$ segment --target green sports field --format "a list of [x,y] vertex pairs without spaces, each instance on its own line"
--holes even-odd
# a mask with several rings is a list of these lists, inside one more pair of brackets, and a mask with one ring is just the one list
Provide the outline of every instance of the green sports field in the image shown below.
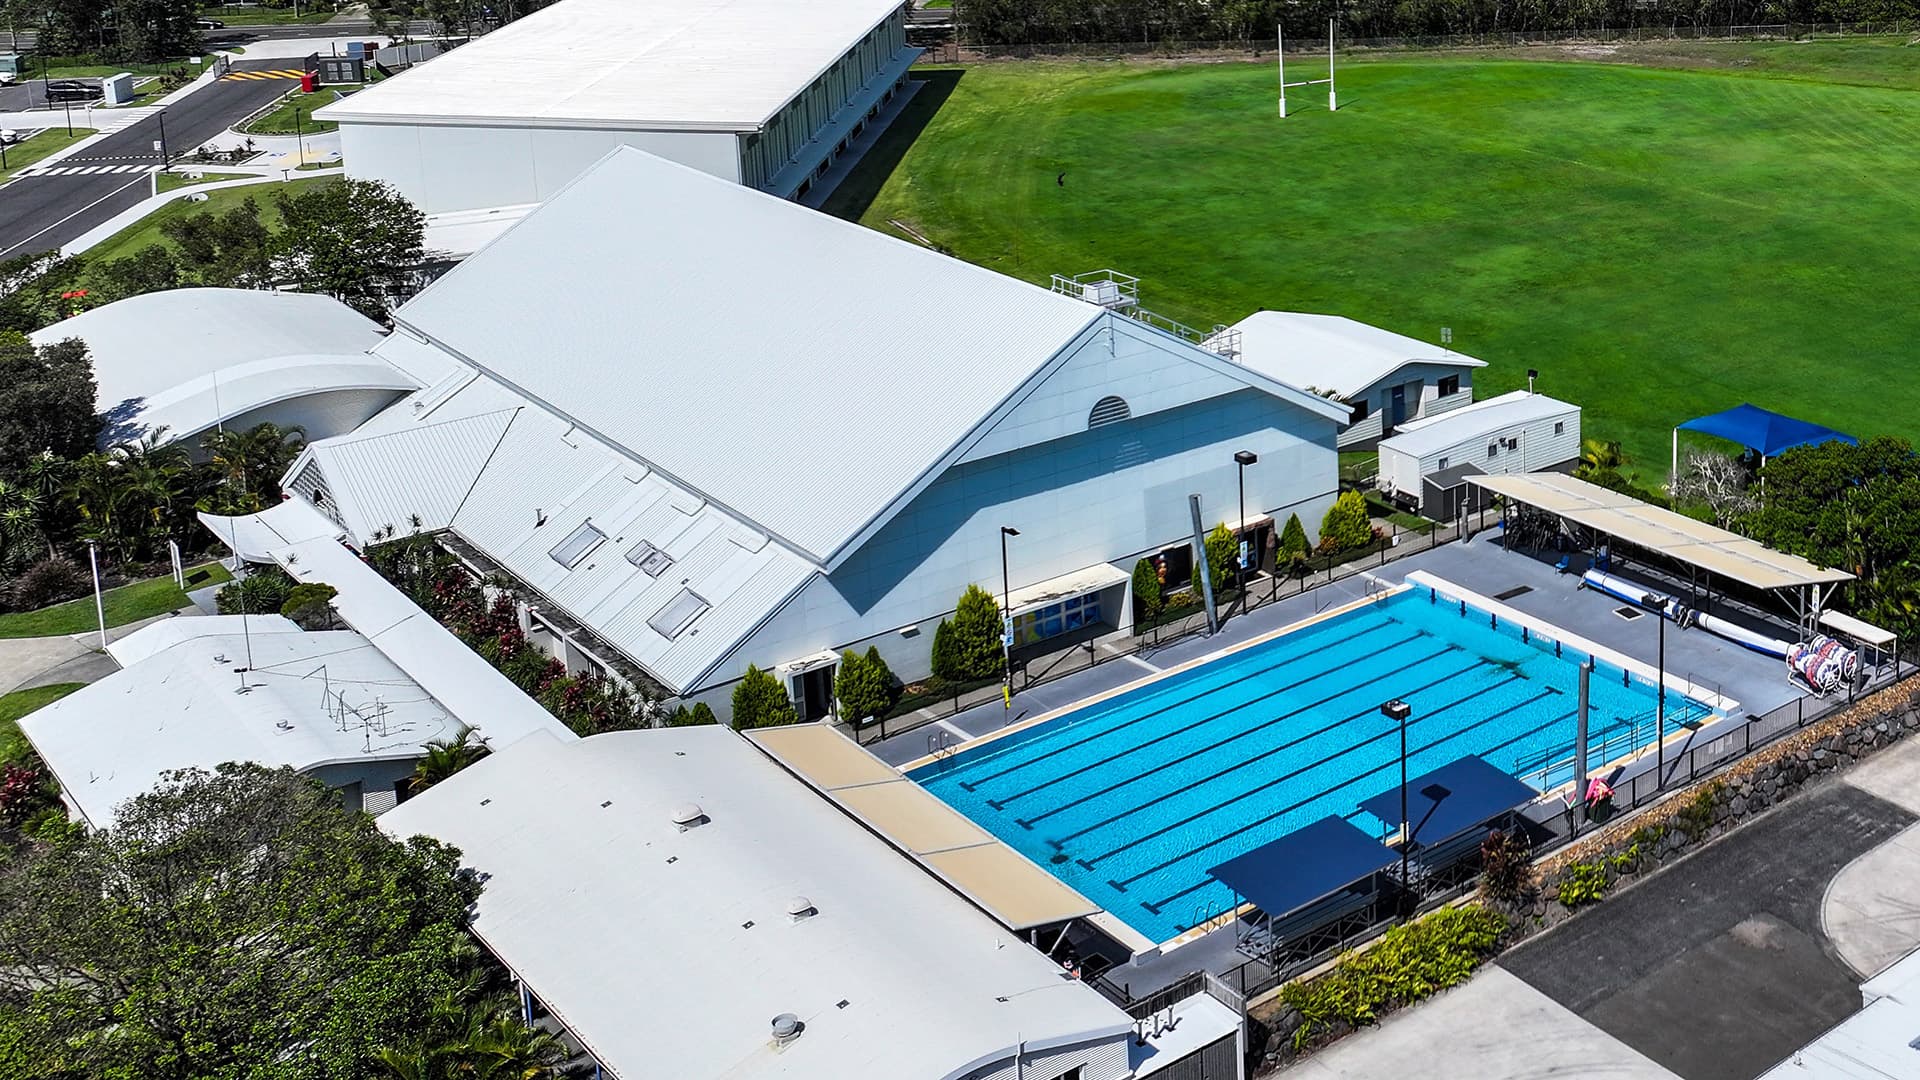
[[1141,277],[1143,305],[1202,328],[1267,308],[1340,313],[1434,341],[1450,325],[1456,347],[1492,363],[1476,380],[1481,397],[1523,384],[1527,367],[1541,369],[1540,389],[1584,404],[1589,436],[1620,438],[1645,474],[1663,475],[1670,427],[1678,420],[1748,400],[1855,432],[1920,435],[1920,229],[1920,45],[1869,42],[1646,48],[1636,64],[1452,56],[1379,59],[1342,65],[1340,112],[1328,114],[1320,87],[1292,91],[1290,119],[1277,120],[1270,63],[1004,62],[931,72],[900,126],[828,208],[886,230],[901,222],[953,254],[1032,281],[1109,266]]

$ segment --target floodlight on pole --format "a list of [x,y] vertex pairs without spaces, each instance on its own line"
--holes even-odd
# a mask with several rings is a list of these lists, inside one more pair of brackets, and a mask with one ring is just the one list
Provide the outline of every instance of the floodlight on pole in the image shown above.
[[107,647],[107,640],[102,589],[97,557],[97,545],[95,541],[87,540],[96,607],[100,648],[104,651]]
[[1236,585],[1242,612],[1246,607],[1246,567],[1249,551],[1246,535],[1247,525],[1244,476],[1246,467],[1258,463],[1258,454],[1248,450],[1240,450],[1233,455],[1237,466],[1239,520],[1236,529],[1237,550],[1236,555]]
[[1410,831],[1407,791],[1407,722],[1411,712],[1410,705],[1400,699],[1395,699],[1380,706],[1382,715],[1398,723],[1400,734],[1400,784],[1401,822],[1400,826],[1401,882],[1403,887],[1408,886],[1409,876],[1408,860],[1412,839]]
[[1667,619],[1665,614],[1671,598],[1648,592],[1640,602],[1640,606],[1655,615],[1658,627],[1657,640],[1657,693],[1656,716],[1656,791],[1664,789],[1665,781],[1664,752],[1664,715],[1665,699],[1664,676],[1664,629]]

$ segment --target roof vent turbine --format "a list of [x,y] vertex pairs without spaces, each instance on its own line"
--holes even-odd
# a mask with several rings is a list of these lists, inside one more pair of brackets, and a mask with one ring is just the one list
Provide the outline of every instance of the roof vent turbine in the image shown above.
[[781,1013],[771,1020],[772,1037],[776,1045],[784,1046],[796,1039],[803,1033],[805,1025],[797,1015],[792,1013]]
[[674,809],[671,816],[672,823],[678,827],[681,832],[705,823],[709,820],[699,805],[695,803],[689,802],[681,804]]

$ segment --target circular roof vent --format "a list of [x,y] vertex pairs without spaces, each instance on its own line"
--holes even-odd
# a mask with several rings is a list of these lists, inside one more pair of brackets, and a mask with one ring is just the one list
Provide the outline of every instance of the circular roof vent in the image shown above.
[[782,1013],[773,1018],[771,1025],[773,1038],[777,1043],[784,1044],[792,1041],[804,1031],[804,1024],[795,1013]]
[[708,819],[701,808],[697,803],[688,802],[676,806],[672,813],[672,822],[683,830],[691,828],[703,823]]
[[807,896],[797,895],[789,899],[786,911],[795,921],[817,914],[817,909],[813,903]]

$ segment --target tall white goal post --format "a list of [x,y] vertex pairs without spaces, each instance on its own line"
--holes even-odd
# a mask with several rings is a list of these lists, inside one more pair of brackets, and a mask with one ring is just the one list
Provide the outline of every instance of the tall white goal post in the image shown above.
[[1299,87],[1325,84],[1328,88],[1328,107],[1330,112],[1338,109],[1335,82],[1335,20],[1330,18],[1328,22],[1328,75],[1325,79],[1288,82],[1285,75],[1284,46],[1284,28],[1281,21],[1277,20],[1276,35],[1279,88],[1278,110],[1280,118],[1286,118],[1288,114],[1286,91],[1289,87]]

